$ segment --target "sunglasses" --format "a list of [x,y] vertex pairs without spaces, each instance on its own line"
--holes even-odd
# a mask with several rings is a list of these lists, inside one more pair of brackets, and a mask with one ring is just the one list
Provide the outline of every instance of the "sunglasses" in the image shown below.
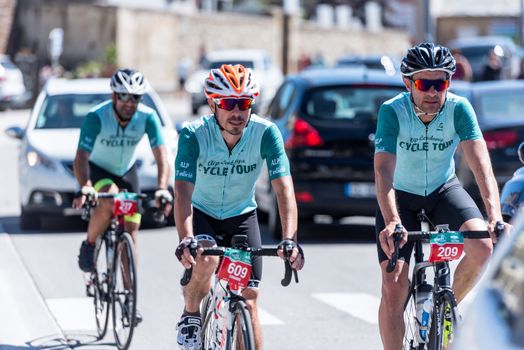
[[441,80],[415,79],[417,80],[413,79],[412,80],[416,88],[421,91],[426,92],[430,90],[432,86],[433,86],[436,91],[439,92],[445,91],[449,86],[450,82],[449,80]]
[[117,93],[117,99],[125,103],[129,101],[130,100],[135,103],[138,103],[142,97],[142,95],[138,95],[126,93]]
[[245,98],[224,98],[220,99],[214,99],[214,101],[219,108],[224,110],[231,111],[236,107],[234,106],[238,106],[239,110],[244,111],[249,109],[253,105],[254,101],[253,99]]

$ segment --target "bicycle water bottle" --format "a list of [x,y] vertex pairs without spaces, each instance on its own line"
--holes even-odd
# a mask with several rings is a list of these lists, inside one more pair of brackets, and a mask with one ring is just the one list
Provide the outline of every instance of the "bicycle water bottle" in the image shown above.
[[431,324],[432,313],[433,305],[433,299],[432,286],[425,282],[418,286],[416,293],[416,305],[417,333],[416,331],[417,339],[419,344],[423,343],[427,343],[429,340],[429,332]]

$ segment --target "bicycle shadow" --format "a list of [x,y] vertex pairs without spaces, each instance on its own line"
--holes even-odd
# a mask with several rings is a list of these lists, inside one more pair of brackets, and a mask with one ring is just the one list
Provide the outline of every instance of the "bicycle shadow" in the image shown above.
[[27,342],[27,347],[3,345],[0,345],[0,349],[5,350],[20,350],[24,349],[47,350],[69,350],[73,349],[92,350],[107,350],[116,348],[116,344],[111,342],[105,341],[102,339],[98,339],[98,335],[78,332],[80,333],[64,333],[64,335],[53,335],[41,337]]

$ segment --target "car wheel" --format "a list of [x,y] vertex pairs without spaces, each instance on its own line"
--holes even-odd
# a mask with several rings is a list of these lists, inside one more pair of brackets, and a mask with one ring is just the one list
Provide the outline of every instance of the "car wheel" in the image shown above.
[[31,213],[28,213],[23,210],[22,209],[20,220],[20,228],[24,230],[36,230],[41,228],[41,220],[39,215]]
[[282,237],[282,229],[280,217],[278,207],[278,205],[275,198],[274,203],[274,205],[272,205],[268,213],[268,229],[271,236],[276,239],[280,240]]

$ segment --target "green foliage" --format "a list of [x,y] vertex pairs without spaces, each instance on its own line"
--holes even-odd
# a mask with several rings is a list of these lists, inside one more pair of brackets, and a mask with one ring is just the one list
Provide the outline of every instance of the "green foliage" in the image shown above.
[[91,60],[80,65],[75,69],[74,74],[75,78],[85,78],[106,77],[111,76],[112,72],[116,69],[118,56],[117,51],[116,44],[112,43],[105,48],[102,60]]

